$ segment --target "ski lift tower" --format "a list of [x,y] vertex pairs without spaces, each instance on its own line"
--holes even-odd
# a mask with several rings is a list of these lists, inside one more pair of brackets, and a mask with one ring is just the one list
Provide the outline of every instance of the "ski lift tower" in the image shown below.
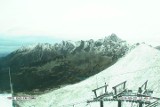
[[112,96],[112,93],[108,93],[107,88],[108,86],[105,82],[105,85],[100,87],[93,90],[91,91],[94,92],[95,98],[92,100],[87,101],[88,103],[95,102],[100,102],[100,107],[104,107],[103,101],[105,100],[103,100],[105,96],[106,97]]
[[[137,107],[160,107],[157,105],[160,105],[160,98],[154,97],[152,95],[153,91],[148,89],[147,88],[148,79],[143,85],[138,88],[139,89],[135,91],[126,89],[126,82],[128,81],[125,81],[113,87],[112,86],[113,92],[110,92],[110,94],[107,90],[107,86],[109,86],[105,84],[105,85],[96,89],[92,90],[94,92],[95,96],[95,98],[93,98],[93,100],[86,101],[89,102],[87,103],[94,102],[100,101],[100,107],[104,107],[103,102],[104,101],[113,101],[111,102],[117,101],[118,103],[118,107],[122,107],[122,102],[135,103],[139,106]],[[97,94],[99,90],[103,90],[101,89],[106,90],[103,93],[99,94]]]

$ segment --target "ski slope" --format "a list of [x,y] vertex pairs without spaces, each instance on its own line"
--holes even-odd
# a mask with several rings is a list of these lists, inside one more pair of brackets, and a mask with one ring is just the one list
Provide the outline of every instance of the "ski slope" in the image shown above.
[[0,107],[13,107],[12,104],[12,100],[7,98],[13,96],[10,94],[0,94]]
[[[73,107],[74,104],[74,107],[99,107],[99,103],[100,102],[87,104],[86,101],[93,98],[95,94],[91,91],[94,89],[103,85],[104,85],[105,82],[109,85],[108,90],[109,92],[112,91],[112,87],[126,80],[127,80],[127,84],[126,85],[127,89],[136,90],[147,80],[148,80],[148,88],[153,90],[154,91],[153,95],[156,97],[160,97],[160,51],[153,48],[147,45],[143,44],[141,44],[141,45],[137,47],[130,52],[116,63],[107,69],[79,83],[73,85],[69,85],[65,87],[42,95],[36,96],[36,100],[22,101],[17,101],[18,104],[22,107]],[[114,102],[106,102],[104,103],[105,107],[116,107],[118,103]],[[130,107],[130,103],[124,102],[127,104],[123,104],[123,107]],[[134,107],[134,103],[133,106]]]

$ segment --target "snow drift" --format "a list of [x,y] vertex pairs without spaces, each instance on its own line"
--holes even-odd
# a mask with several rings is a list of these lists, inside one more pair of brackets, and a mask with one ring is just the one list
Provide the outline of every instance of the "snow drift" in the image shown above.
[[8,98],[13,96],[10,94],[0,94],[0,106],[3,107],[12,107],[12,100]]
[[[31,106],[38,107],[73,107],[74,104],[74,107],[98,107],[100,103],[95,103],[87,104],[86,100],[92,99],[94,96],[92,90],[100,86],[104,85],[105,81],[109,86],[109,87],[108,91],[112,91],[112,87],[123,81],[127,80],[127,89],[137,90],[139,86],[141,86],[147,79],[148,81],[148,88],[153,90],[154,91],[153,95],[156,97],[160,97],[160,51],[157,50],[147,45],[143,45],[145,44],[139,46],[134,49],[128,54],[122,58],[115,64],[107,69],[79,83],[73,85],[69,85],[63,88],[42,95],[36,96],[36,100],[24,101],[17,101],[18,104],[22,107],[33,107]],[[104,103],[105,107],[113,107],[117,105],[116,103],[110,102],[106,102]]]

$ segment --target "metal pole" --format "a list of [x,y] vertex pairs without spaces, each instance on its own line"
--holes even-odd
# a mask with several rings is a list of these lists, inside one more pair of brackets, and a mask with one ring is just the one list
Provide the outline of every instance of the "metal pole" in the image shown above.
[[118,107],[121,107],[122,102],[120,101],[118,101]]
[[139,107],[143,107],[143,103],[141,101],[139,104]]
[[100,107],[104,107],[103,102],[101,99],[100,103]]
[[[9,68],[9,72],[10,84],[11,92],[12,96],[10,97],[13,97],[13,89],[11,76],[10,70],[10,66]],[[13,99],[12,102],[12,106],[15,107],[15,103]]]
[[105,94],[107,91],[107,86],[105,81]]
[[13,91],[12,82],[10,70],[10,66],[9,68],[9,72],[10,84],[11,93],[13,96]]

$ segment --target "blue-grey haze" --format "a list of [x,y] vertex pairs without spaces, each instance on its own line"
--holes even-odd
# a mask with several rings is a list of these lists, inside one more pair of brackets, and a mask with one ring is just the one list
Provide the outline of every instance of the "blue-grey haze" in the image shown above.
[[51,38],[43,36],[44,37],[35,37],[31,36],[17,37],[12,37],[8,38],[4,36],[1,35],[0,38],[0,56],[4,56],[4,54],[7,54],[12,52],[23,46],[32,45],[38,43],[49,43],[53,44],[57,42],[59,42],[62,40],[55,38]]

